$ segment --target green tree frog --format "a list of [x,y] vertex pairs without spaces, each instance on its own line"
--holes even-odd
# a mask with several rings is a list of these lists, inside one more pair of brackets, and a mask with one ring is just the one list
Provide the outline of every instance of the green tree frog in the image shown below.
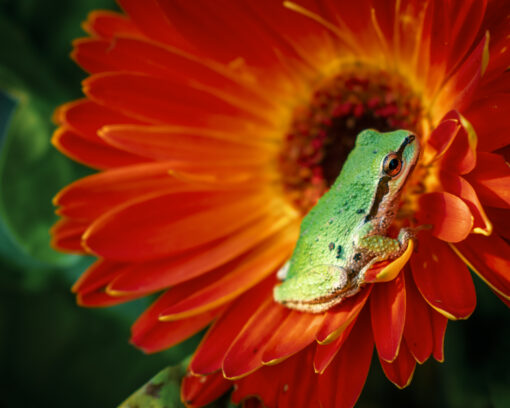
[[290,308],[315,313],[322,312],[341,302],[345,298],[358,292],[363,283],[366,271],[376,262],[398,258],[406,249],[409,241],[413,236],[411,229],[401,228],[397,239],[387,237],[386,233],[398,210],[401,192],[416,165],[419,154],[419,141],[411,132],[404,130],[382,133],[372,130],[365,130],[357,136],[355,145],[344,164],[340,174],[329,190],[303,219],[299,237],[291,259],[277,274],[284,282],[274,287],[274,300]]

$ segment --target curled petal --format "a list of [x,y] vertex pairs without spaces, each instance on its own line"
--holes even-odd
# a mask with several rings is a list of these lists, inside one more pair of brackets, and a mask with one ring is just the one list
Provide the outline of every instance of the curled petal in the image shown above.
[[473,225],[473,217],[469,208],[465,202],[458,197],[446,192],[434,192],[425,194],[419,197],[419,210],[416,216],[420,224],[428,225],[432,226],[431,234],[442,240],[449,242],[456,242],[461,241],[467,237],[471,230]]
[[432,148],[433,152],[431,160],[435,160],[441,157],[449,148],[451,144],[454,140],[457,134],[461,127],[459,120],[454,117],[449,119],[444,118],[436,128],[434,128],[427,141],[427,144]]
[[441,168],[455,174],[466,174],[473,170],[476,164],[477,156],[476,152],[478,139],[475,131],[471,124],[461,115],[455,111],[451,111],[446,117],[452,116],[454,118],[462,125],[459,129],[454,139],[442,157],[440,163]]
[[473,216],[473,233],[480,233],[484,235],[490,235],[492,231],[492,224],[487,216],[483,207],[478,198],[476,192],[469,182],[466,181],[463,177],[451,174],[452,173],[442,173],[440,176],[441,183],[444,189],[448,192],[463,199],[468,206]]

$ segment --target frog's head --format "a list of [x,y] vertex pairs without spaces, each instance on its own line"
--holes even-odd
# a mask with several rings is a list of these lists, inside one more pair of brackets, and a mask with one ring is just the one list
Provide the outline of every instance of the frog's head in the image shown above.
[[406,130],[401,130],[385,133],[381,133],[374,130],[365,130],[358,135],[356,142],[356,150],[362,155],[367,165],[366,169],[374,183],[375,192],[374,201],[374,205],[371,212],[374,217],[381,209],[381,205],[385,208],[387,204],[398,196],[415,166],[419,156],[419,141],[415,135],[411,132]]

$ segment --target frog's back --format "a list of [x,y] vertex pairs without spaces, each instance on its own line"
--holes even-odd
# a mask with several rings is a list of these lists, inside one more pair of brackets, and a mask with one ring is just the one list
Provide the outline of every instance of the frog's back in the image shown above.
[[361,162],[366,161],[366,149],[358,147],[351,152],[343,167],[341,174],[331,188],[303,220],[301,227],[301,233],[293,255],[288,276],[290,277],[299,271],[318,265],[331,265],[344,266],[352,254],[354,237],[357,228],[369,211],[377,184],[378,180],[367,176],[365,168],[359,166]]

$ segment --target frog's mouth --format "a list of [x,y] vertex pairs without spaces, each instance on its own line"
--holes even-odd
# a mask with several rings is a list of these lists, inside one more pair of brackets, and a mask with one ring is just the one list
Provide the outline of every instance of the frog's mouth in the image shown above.
[[307,104],[295,107],[294,116],[281,151],[279,165],[284,187],[288,196],[296,208],[304,214],[310,210],[335,181],[349,153],[354,146],[357,134],[366,129],[374,129],[380,132],[385,132],[401,129],[407,129],[421,135],[424,115],[419,96],[413,92],[411,86],[399,75],[357,64],[342,67],[337,75],[317,85]]

